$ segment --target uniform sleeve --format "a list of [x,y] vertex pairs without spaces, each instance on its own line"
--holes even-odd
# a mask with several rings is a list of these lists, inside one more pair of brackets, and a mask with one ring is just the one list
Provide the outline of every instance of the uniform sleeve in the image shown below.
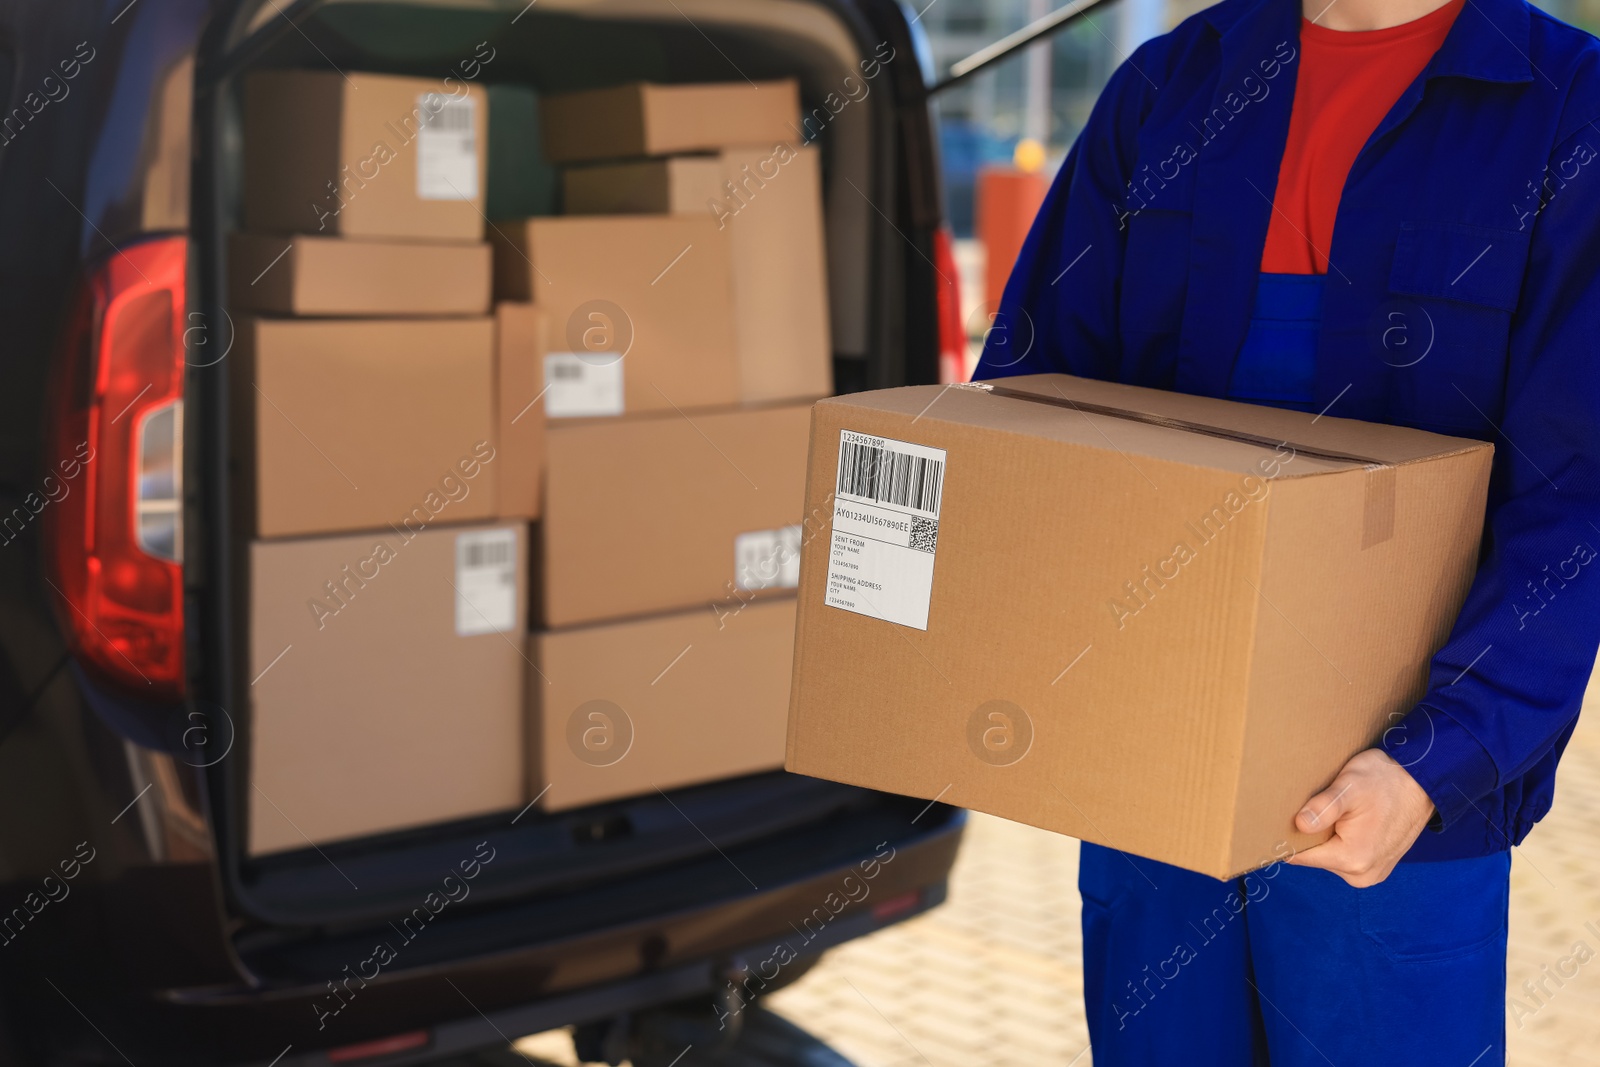
[[1125,195],[1136,158],[1138,129],[1155,89],[1149,79],[1160,69],[1156,51],[1164,44],[1160,38],[1143,45],[1114,73],[1055,178],[1026,239],[987,332],[983,354],[973,377],[978,380],[1044,372],[1061,372],[1102,379],[1116,378],[1119,352],[1117,311],[1126,236]]
[[[1432,661],[1428,691],[1418,706],[1383,736],[1381,746],[1409,771],[1436,804],[1438,830],[1479,806],[1483,797],[1521,776],[1547,754],[1575,721],[1600,643],[1600,398],[1600,273],[1600,197],[1575,185],[1551,198],[1536,221],[1518,310],[1512,320],[1505,409],[1498,430],[1485,556],[1449,639]],[[1589,158],[1588,166],[1600,171],[1592,128],[1560,147],[1553,159]]]

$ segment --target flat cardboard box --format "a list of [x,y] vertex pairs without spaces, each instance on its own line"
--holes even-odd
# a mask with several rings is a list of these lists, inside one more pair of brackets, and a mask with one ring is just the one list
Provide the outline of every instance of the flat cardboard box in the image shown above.
[[240,499],[252,513],[242,517],[255,536],[264,538],[481,521],[494,517],[497,506],[496,430],[493,321],[489,318],[420,320],[346,319],[273,319],[242,317],[237,322],[233,367],[235,445],[234,470],[242,482]]
[[739,82],[672,85],[633,83],[608,88],[545,96],[540,99],[545,155],[556,164],[709,151],[732,145],[767,144],[799,136],[800,105],[797,81],[783,80],[757,83]]
[[230,303],[233,309],[301,316],[420,316],[485,315],[489,309],[492,284],[492,253],[487,243],[451,243],[233,233],[229,237],[228,254]]
[[567,207],[571,213],[647,211],[710,215],[730,247],[735,329],[739,355],[740,399],[758,401],[824,396],[833,392],[831,348],[819,154],[816,148],[781,143],[762,146],[725,148],[714,158],[684,157],[569,169],[566,173]]
[[496,368],[496,484],[500,495],[496,513],[501,518],[538,519],[542,507],[545,449],[545,416],[543,404],[542,339],[542,316],[538,308],[530,304],[502,303],[495,306]]
[[563,169],[563,205],[566,214],[589,215],[626,214],[702,214],[723,198],[724,169],[719,155],[669,157],[570,167]]
[[543,624],[554,627],[694,608],[723,616],[754,598],[777,594],[797,582],[799,525],[805,476],[808,404],[666,414],[549,427],[546,494],[539,552]]
[[708,217],[637,216],[545,217],[494,223],[496,297],[536,303],[546,316],[545,413],[552,419],[668,411],[735,403],[739,396],[731,259],[728,243],[718,239],[716,223]]
[[244,227],[251,232],[311,233],[336,236],[469,242],[482,240],[488,99],[482,88],[467,83],[356,72],[271,70],[252,73],[246,80],[244,106]]
[[526,603],[525,528],[511,524],[432,529],[409,535],[392,531],[280,542],[256,542],[249,546],[249,729],[248,850],[254,856],[520,808],[524,803],[524,607]]
[[721,619],[703,608],[666,616],[566,630],[535,633],[529,638],[529,795],[546,811],[560,811],[611,800],[781,768],[795,617],[793,597],[752,603]]
[[1358,751],[1375,743],[1424,692],[1429,660],[1448,634],[1477,564],[1492,446],[1411,430],[1046,374],[974,387],[917,386],[825,400],[814,408],[807,508],[817,521],[805,540],[786,766],[797,772],[970,807],[1218,877],[1236,875],[1323,840],[1294,830],[1293,816]]

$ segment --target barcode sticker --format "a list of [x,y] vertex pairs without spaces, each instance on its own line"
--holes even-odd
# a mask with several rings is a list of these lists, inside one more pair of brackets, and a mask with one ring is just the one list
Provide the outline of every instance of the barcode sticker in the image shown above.
[[758,590],[776,588],[797,588],[799,581],[799,564],[801,541],[801,526],[796,524],[777,529],[745,532],[736,536],[734,542],[735,580],[738,590]]
[[454,97],[438,93],[423,93],[417,99],[418,132],[416,138],[417,196],[424,200],[472,200],[478,198],[479,172],[476,139],[476,101],[470,96]]
[[617,352],[588,353],[566,352],[552,352],[545,355],[545,414],[549,418],[621,415],[624,410],[623,357]]
[[841,430],[826,601],[826,605],[922,630],[927,629],[947,454],[943,449]]
[[517,627],[517,534],[514,528],[459,533],[456,538],[455,598],[455,628],[458,636],[513,632]]

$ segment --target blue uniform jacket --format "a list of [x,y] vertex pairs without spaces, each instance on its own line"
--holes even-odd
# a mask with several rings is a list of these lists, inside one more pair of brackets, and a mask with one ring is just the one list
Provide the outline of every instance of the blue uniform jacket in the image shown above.
[[[1428,693],[1380,742],[1433,798],[1438,814],[1406,858],[1438,859],[1487,854],[1519,842],[1551,806],[1556,763],[1574,728],[1600,636],[1600,214],[1600,42],[1518,0],[1468,0],[1441,49],[1374,132],[1350,171],[1338,209],[1316,353],[1315,410],[1496,442],[1480,569],[1451,636],[1432,662]],[[1294,94],[1299,54],[1300,0],[1225,0],[1142,47],[1115,72],[1047,196],[1005,290],[976,378],[1057,372],[1222,397],[1247,328]]]

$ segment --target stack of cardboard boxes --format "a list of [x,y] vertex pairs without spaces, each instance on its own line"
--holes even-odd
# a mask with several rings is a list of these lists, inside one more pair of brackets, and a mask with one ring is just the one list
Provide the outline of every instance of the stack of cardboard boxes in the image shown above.
[[249,849],[259,855],[538,804],[553,811],[782,766],[810,403],[832,391],[817,151],[796,145],[796,85],[629,86],[544,100],[545,155],[564,169],[567,215],[494,222],[485,238],[487,96],[471,85],[375,75],[290,71],[257,74],[246,86],[244,229],[229,244],[237,504],[248,537]]
[[244,232],[233,235],[228,251],[232,317],[233,451],[240,525],[251,537],[247,551],[250,798],[249,850],[271,852],[517,807],[525,790],[521,757],[528,520],[537,517],[543,434],[536,352],[516,332],[531,333],[531,308],[500,308],[500,331],[490,314],[491,262],[482,213],[487,98],[477,87],[379,75],[284,71],[256,74],[246,85]]
[[544,98],[541,105],[546,157],[563,167],[565,216],[499,221],[492,226],[497,297],[530,301],[543,312],[548,448],[544,510],[536,553],[536,629],[529,640],[529,796],[549,811],[774,768],[782,764],[810,404],[832,387],[817,151],[794,144],[799,105],[794,82],[754,85],[630,86]]

